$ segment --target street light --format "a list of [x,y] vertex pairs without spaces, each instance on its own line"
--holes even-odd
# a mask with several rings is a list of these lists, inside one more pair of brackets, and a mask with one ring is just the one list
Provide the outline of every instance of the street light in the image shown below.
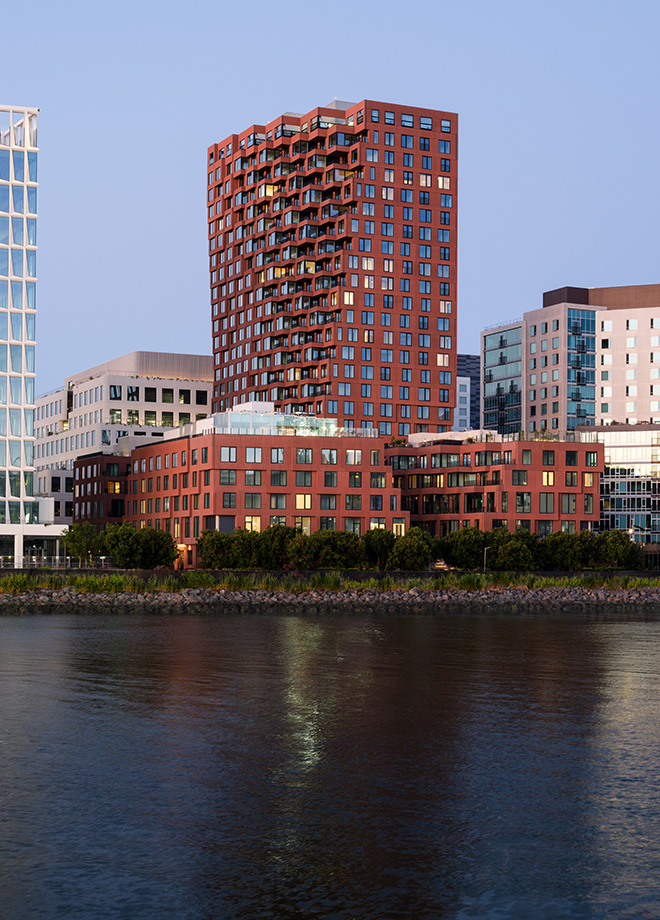
[[486,573],[487,555],[487,554],[489,547],[485,545],[484,549],[483,562],[483,572]]

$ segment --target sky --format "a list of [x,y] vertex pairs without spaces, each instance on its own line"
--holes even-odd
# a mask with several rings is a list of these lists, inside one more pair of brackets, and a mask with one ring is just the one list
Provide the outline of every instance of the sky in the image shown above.
[[542,306],[542,292],[567,285],[591,287],[659,282],[660,206],[659,34],[660,4],[655,0],[629,0],[625,7],[610,0],[523,0],[464,0],[450,5],[431,0],[338,0],[326,5],[290,0],[286,3],[120,0],[109,3],[33,0],[28,6],[12,3],[4,10],[0,102],[39,107],[38,393],[54,389],[70,374],[134,350],[210,353],[211,339],[206,231],[206,152],[209,145],[254,123],[262,125],[285,111],[306,112],[335,98],[357,101],[366,98],[459,112],[459,351],[478,353],[480,329]]

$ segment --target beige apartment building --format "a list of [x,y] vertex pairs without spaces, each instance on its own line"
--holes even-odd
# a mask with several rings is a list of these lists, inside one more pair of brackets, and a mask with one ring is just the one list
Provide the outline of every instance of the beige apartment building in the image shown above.
[[503,432],[571,431],[580,425],[660,423],[660,284],[604,288],[563,288],[543,294],[543,308],[525,313],[521,319],[489,328],[482,333],[482,370],[483,376],[482,427]]

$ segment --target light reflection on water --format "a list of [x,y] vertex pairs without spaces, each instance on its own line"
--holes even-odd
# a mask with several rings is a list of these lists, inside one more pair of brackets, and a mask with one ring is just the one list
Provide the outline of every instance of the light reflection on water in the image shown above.
[[659,623],[579,617],[447,617],[27,617],[0,621],[0,918],[247,920],[290,918],[579,918],[660,916],[660,804],[657,729],[660,702]]

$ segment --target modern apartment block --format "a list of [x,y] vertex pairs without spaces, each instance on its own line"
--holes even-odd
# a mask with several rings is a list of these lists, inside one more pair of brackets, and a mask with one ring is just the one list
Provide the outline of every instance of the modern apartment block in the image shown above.
[[483,391],[483,427],[501,432],[571,431],[581,425],[660,421],[660,284],[609,288],[563,288],[543,294],[543,308],[526,313],[521,319],[484,330],[482,334]]
[[[205,528],[233,534],[235,527],[259,531],[275,523],[299,527],[304,534],[322,530],[342,530],[359,534],[369,529],[386,528],[403,535],[409,524],[409,516],[400,510],[400,495],[393,486],[385,458],[385,442],[375,430],[341,429],[333,419],[274,413],[272,404],[258,403],[221,413],[193,426],[182,438],[169,433],[162,440],[135,447],[130,454],[130,474],[122,476],[121,458],[111,458],[118,463],[116,482],[127,481],[125,518],[137,527],[149,526],[169,532],[178,544],[186,565],[196,565],[196,539]],[[76,522],[91,520],[99,501],[108,501],[103,477],[107,475],[102,457],[77,460],[74,470],[74,512]]]
[[581,440],[587,443],[599,442],[604,448],[604,471],[601,479],[600,502],[600,526],[602,530],[616,529],[627,530],[632,541],[648,544],[660,544],[660,429],[658,425],[639,422],[635,425],[615,423],[582,429],[579,433]]
[[474,436],[452,436],[387,449],[387,461],[393,472],[393,483],[402,493],[401,508],[410,513],[411,524],[441,536],[468,526],[475,526],[486,532],[502,526],[512,531],[530,531],[544,537],[553,532],[575,532],[597,528],[599,523],[599,489],[604,460],[603,444],[583,443],[576,436],[572,442],[500,436],[479,432]]
[[457,354],[457,404],[454,411],[454,422],[452,430],[461,431],[480,428],[481,394],[481,363],[479,355]]
[[441,432],[451,428],[456,392],[457,116],[452,113],[364,100],[358,103],[336,101],[305,114],[286,113],[265,125],[253,125],[208,149],[208,220],[214,372],[213,412],[225,411],[248,400],[273,402],[280,411],[336,418],[343,428],[375,429],[383,436],[404,436],[417,431]]
[[[43,549],[45,537],[51,537],[51,531],[40,524],[40,507],[35,497],[34,464],[34,430],[37,260],[37,108],[0,105],[0,529],[0,556],[12,558],[16,565],[22,565],[24,551],[38,545]],[[48,522],[48,503],[43,504],[41,518]]]
[[161,438],[166,430],[190,424],[208,415],[211,403],[213,368],[212,357],[137,351],[67,377],[62,388],[38,398],[36,404],[36,462],[38,495],[53,497],[54,519],[64,524],[72,523],[73,497],[73,463],[79,456],[95,452],[112,453],[119,442],[127,437],[152,439]]

